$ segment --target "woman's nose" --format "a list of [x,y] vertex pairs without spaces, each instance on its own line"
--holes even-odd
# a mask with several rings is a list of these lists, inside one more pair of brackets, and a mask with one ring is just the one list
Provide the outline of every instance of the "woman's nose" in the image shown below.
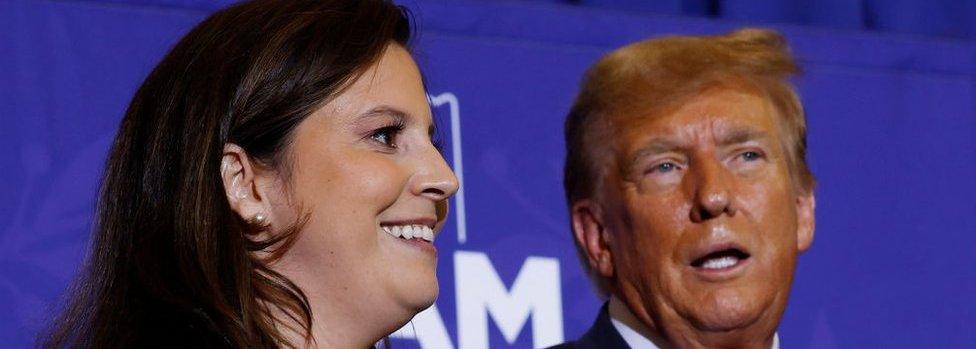
[[432,145],[430,149],[424,152],[422,159],[419,163],[419,167],[414,186],[414,195],[423,196],[435,201],[441,201],[448,198],[456,193],[459,187],[458,179],[439,152]]

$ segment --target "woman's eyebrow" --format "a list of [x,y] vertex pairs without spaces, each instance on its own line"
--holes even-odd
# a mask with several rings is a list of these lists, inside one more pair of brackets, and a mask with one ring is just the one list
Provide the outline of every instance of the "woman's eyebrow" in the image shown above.
[[370,118],[382,116],[387,116],[392,117],[400,121],[404,121],[410,118],[410,114],[402,110],[391,106],[383,105],[374,108],[360,115],[359,118]]

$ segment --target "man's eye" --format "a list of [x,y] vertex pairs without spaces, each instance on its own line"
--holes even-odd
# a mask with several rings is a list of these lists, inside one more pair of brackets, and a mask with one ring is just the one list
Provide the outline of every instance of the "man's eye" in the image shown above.
[[654,168],[655,173],[656,172],[663,173],[667,173],[672,171],[676,169],[677,167],[676,165],[670,162],[667,162],[656,165]]
[[370,136],[371,139],[384,145],[391,148],[396,148],[396,138],[402,129],[397,126],[389,126],[377,130],[373,132]]
[[747,161],[754,161],[759,159],[762,157],[761,154],[755,151],[749,151],[745,152],[741,155],[744,160]]

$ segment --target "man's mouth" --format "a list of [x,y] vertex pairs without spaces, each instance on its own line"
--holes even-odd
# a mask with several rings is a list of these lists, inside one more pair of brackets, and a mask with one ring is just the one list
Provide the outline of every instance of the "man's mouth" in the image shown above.
[[695,268],[707,270],[716,270],[714,271],[729,269],[736,266],[750,258],[750,254],[737,247],[730,247],[707,253],[703,256],[696,259],[690,265]]

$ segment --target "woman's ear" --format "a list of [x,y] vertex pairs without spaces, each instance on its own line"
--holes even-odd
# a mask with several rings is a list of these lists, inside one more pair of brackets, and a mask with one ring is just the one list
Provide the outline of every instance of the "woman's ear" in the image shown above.
[[262,185],[265,180],[259,177],[257,164],[252,161],[243,148],[235,144],[229,143],[224,146],[221,164],[221,175],[226,196],[232,210],[244,220],[262,226],[270,226],[274,220],[269,199],[265,192],[266,185]]

